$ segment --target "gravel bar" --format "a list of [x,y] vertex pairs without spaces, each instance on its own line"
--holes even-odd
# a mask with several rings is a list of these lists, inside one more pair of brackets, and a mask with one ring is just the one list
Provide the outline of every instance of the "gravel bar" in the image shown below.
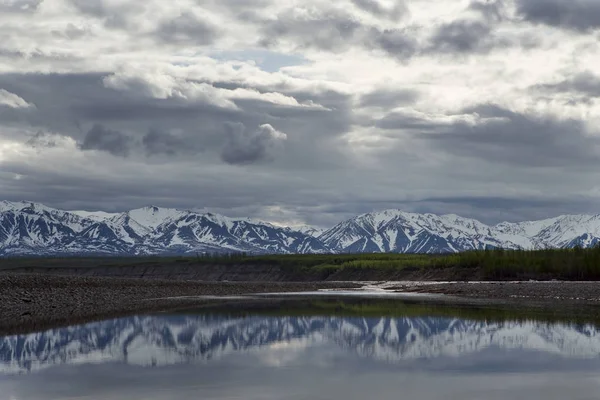
[[0,334],[27,332],[118,316],[130,315],[135,313],[158,311],[214,303],[215,299],[208,300],[180,297],[191,296],[232,296],[256,293],[295,292],[310,291],[329,288],[352,288],[359,285],[348,282],[307,283],[263,282],[210,282],[89,277],[36,275],[0,275]]
[[[188,307],[199,307],[240,300],[228,299],[228,296],[249,295],[255,293],[300,292],[339,288],[358,288],[365,284],[353,282],[215,282],[122,278],[67,276],[57,276],[38,274],[0,274],[0,334],[8,334],[37,331],[55,327],[139,313],[165,311]],[[451,295],[446,300],[452,303],[478,304],[484,302],[523,305],[541,305],[548,308],[567,306],[589,305],[597,306],[600,314],[600,282],[461,282],[420,284],[416,282],[405,282],[385,287],[389,291]],[[210,299],[203,299],[196,296],[210,296]]]
[[600,304],[600,282],[577,282],[555,281],[528,281],[524,282],[457,282],[421,285],[409,284],[389,287],[388,290],[437,294],[444,294],[466,298],[511,300],[526,303],[531,301],[552,303],[557,302],[576,302],[584,304]]

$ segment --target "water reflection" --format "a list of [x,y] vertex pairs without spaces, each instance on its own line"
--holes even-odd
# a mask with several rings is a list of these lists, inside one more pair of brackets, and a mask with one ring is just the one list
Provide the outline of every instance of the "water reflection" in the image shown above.
[[[394,388],[403,383],[402,390],[420,398],[447,398],[447,389],[464,398],[477,398],[485,391],[485,398],[505,398],[508,389],[529,398],[577,398],[600,389],[596,375],[600,370],[600,333],[594,324],[551,323],[539,321],[491,321],[429,316],[384,317],[336,316],[229,316],[222,314],[141,316],[111,320],[37,333],[0,338],[0,392],[10,393],[11,399],[50,399],[91,395],[93,399],[142,398],[198,398],[199,393],[206,398],[270,398],[365,398],[367,387],[378,392],[378,398],[396,398]],[[435,386],[426,380],[436,376]],[[500,386],[494,377],[505,379]]]

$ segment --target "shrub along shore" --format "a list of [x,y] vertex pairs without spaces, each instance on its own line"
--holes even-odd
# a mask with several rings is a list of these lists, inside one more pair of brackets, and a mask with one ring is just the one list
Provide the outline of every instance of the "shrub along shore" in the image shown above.
[[[33,272],[42,272],[47,269],[76,268],[82,271],[92,268],[104,269],[141,267],[148,268],[159,267],[167,270],[174,267],[209,271],[217,267],[224,271],[235,268],[239,271],[260,267],[267,273],[271,270],[293,272],[293,276],[301,280],[303,275],[325,279],[351,280],[355,277],[365,280],[375,277],[390,276],[411,279],[443,279],[448,276],[465,280],[473,279],[488,280],[526,280],[530,279],[549,280],[600,280],[600,247],[586,249],[510,250],[497,249],[433,255],[420,254],[375,253],[371,254],[275,255],[254,256],[242,254],[225,254],[166,257],[58,257],[32,258],[0,258],[0,271]],[[461,273],[448,274],[453,271]]]
[[303,255],[261,256],[254,257],[242,256],[222,256],[214,258],[214,262],[229,262],[253,264],[274,264],[279,266],[326,271],[333,273],[345,270],[373,270],[386,269],[403,270],[408,269],[412,271],[420,270],[435,275],[435,271],[450,269],[474,270],[473,276],[479,276],[485,280],[551,279],[564,280],[600,280],[600,246],[590,248],[555,249],[533,250],[507,250],[501,249],[470,251],[453,254],[430,255],[426,254],[398,254],[394,253],[372,254]]

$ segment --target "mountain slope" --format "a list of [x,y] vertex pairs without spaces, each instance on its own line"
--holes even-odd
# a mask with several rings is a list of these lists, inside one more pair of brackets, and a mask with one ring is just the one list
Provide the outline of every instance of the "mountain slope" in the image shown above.
[[540,221],[529,221],[517,223],[503,223],[493,226],[486,225],[476,220],[464,218],[456,215],[442,215],[409,213],[396,210],[387,210],[357,216],[341,223],[326,231],[318,237],[334,252],[389,252],[412,253],[442,253],[494,248],[519,249],[570,248],[577,246],[590,247],[600,243],[600,215],[567,215]]
[[396,210],[387,210],[380,212],[364,214],[343,222],[328,230],[318,237],[329,247],[338,252],[390,252],[413,253],[441,253],[500,247],[507,248],[520,248],[517,243],[507,239],[502,240],[496,237],[495,227],[490,227],[476,220],[463,218],[455,215],[442,215],[408,213]]
[[154,207],[147,207],[118,214],[61,211],[38,204],[23,202],[18,203],[0,202],[0,255],[104,254],[115,255],[166,254],[215,252],[282,253],[324,253],[329,251],[317,238],[288,228],[279,228],[270,224],[246,219],[234,219],[210,213],[204,214],[187,211]]
[[513,223],[505,222],[491,227],[476,220],[453,215],[418,214],[392,210],[364,214],[348,219],[325,231],[305,226],[293,229],[246,218],[231,218],[216,214],[156,207],[151,206],[120,213],[65,211],[30,202],[11,202],[1,201],[0,206],[0,255],[105,254],[110,255],[174,254],[213,252],[244,252],[256,254],[388,252],[411,253],[445,253],[490,248],[527,249],[588,247],[600,244],[600,215],[567,215],[544,220]]

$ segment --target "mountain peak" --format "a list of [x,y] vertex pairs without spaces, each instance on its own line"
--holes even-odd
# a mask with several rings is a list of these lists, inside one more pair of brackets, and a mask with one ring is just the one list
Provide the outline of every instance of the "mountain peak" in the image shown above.
[[519,223],[503,223],[493,226],[454,214],[439,215],[414,213],[391,209],[362,214],[342,222],[325,231],[306,226],[285,227],[247,218],[232,218],[204,210],[188,211],[152,205],[120,213],[57,210],[38,203],[24,201],[18,202],[0,201],[0,255],[86,253],[119,254],[159,254],[232,251],[255,253],[397,252],[416,253],[454,252],[498,247],[510,249],[534,249],[555,247],[592,246],[600,242],[600,215],[565,215],[538,221],[527,221]]
[[177,209],[167,208],[162,208],[155,206],[148,206],[146,207],[140,208],[128,211],[126,214],[132,219],[142,226],[146,227],[153,230],[164,223],[178,219],[186,213]]
[[57,209],[52,208],[39,203],[28,201],[10,201],[2,200],[0,203],[0,212],[13,211],[19,211],[27,209],[40,212],[46,211],[48,212],[57,211]]
[[117,214],[101,212],[53,210],[49,213],[28,211],[29,204],[25,202],[20,203],[2,202],[0,213],[0,255],[99,254],[130,255],[211,252],[284,253],[324,253],[328,251],[320,241],[302,233],[247,219],[234,219],[214,213],[204,213],[152,206],[144,207]]
[[301,226],[296,226],[288,228],[291,229],[289,230],[300,232],[316,238],[317,238],[327,230],[323,228],[320,228],[308,225],[299,225]]
[[96,221],[102,221],[121,215],[118,213],[112,213],[101,211],[92,211],[78,210],[76,211],[70,211],[70,213],[79,216],[83,218],[90,219]]

